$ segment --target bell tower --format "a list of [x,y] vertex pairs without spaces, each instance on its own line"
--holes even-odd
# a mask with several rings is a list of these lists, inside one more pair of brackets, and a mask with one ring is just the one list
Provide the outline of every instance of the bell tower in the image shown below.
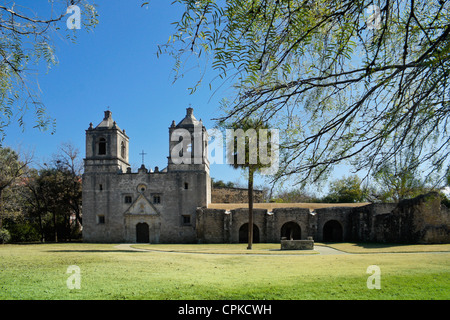
[[187,171],[191,170],[200,171],[205,171],[209,173],[209,166],[207,144],[208,140],[207,131],[201,120],[197,120],[193,114],[193,109],[190,107],[186,109],[186,117],[176,125],[174,120],[169,128],[169,148],[168,167],[169,171]]
[[104,112],[104,119],[94,128],[91,122],[86,132],[86,149],[85,168],[85,172],[117,172],[119,171],[126,172],[127,167],[129,167],[129,137],[126,135],[125,130],[120,129],[116,123],[112,118],[112,112],[108,110]]

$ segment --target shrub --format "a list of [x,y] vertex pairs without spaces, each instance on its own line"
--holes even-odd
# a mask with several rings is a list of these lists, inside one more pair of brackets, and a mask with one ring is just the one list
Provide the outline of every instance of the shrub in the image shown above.
[[39,241],[40,239],[40,234],[35,225],[28,222],[16,222],[16,223],[9,225],[8,228],[10,233],[11,239],[11,241],[15,243],[24,242],[32,242]]
[[0,244],[4,244],[9,242],[11,238],[9,231],[3,228],[1,228],[0,231]]

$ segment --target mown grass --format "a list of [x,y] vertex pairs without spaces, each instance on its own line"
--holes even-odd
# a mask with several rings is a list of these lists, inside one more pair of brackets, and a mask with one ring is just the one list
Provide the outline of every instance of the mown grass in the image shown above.
[[[116,249],[114,244],[39,244],[35,245],[0,245],[0,299],[195,299],[407,299],[450,299],[450,253],[424,253],[329,255],[259,255],[237,254],[206,254],[170,252],[137,252]],[[368,276],[366,270],[369,265],[378,265],[381,270],[381,290],[368,290],[366,283]],[[81,271],[81,289],[68,289],[66,283],[69,276],[66,272],[68,265],[78,265]]]

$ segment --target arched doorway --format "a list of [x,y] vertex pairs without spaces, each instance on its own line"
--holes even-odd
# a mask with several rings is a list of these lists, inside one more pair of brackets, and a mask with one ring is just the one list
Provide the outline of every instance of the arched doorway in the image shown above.
[[301,229],[299,225],[295,222],[291,221],[286,223],[281,227],[281,238],[285,237],[288,240],[301,240]]
[[[242,225],[239,230],[239,243],[248,243],[248,223],[246,223]],[[253,226],[253,243],[259,243],[259,229],[254,223]]]
[[136,242],[139,243],[149,243],[149,227],[147,223],[138,223],[136,226]]
[[330,220],[324,224],[323,231],[323,241],[326,242],[339,242],[343,241],[343,229],[341,224],[336,220]]

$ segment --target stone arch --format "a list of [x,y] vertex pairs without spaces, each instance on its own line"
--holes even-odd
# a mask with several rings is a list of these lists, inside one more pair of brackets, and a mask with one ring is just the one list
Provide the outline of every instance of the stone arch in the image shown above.
[[148,224],[144,222],[145,223],[137,223],[136,226],[136,242],[139,243],[149,243],[150,238],[149,231],[149,226]]
[[289,221],[289,222],[284,223],[282,227],[281,228],[281,238],[285,237],[288,240],[301,240],[301,228],[299,224],[293,221]]
[[[248,223],[246,223],[242,225],[239,230],[239,243],[248,243]],[[253,224],[253,243],[259,243],[260,241],[259,229],[256,224]]]
[[323,229],[323,241],[326,242],[339,242],[343,241],[343,228],[340,222],[336,220],[329,220],[324,224]]

